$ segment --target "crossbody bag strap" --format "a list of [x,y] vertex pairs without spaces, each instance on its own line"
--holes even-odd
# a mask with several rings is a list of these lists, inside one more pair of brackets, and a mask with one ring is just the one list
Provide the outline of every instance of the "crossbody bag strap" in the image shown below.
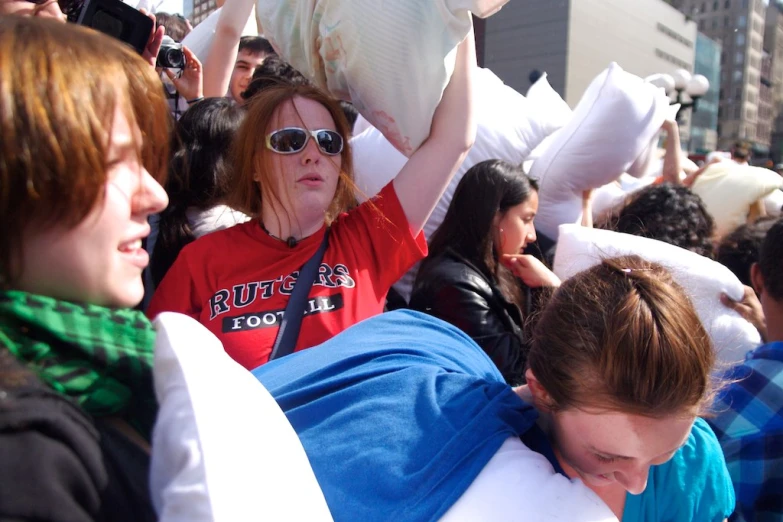
[[328,244],[329,229],[327,227],[321,244],[315,253],[304,265],[300,270],[284,312],[269,360],[280,358],[293,352],[297,342],[308,296],[318,274],[321,262]]

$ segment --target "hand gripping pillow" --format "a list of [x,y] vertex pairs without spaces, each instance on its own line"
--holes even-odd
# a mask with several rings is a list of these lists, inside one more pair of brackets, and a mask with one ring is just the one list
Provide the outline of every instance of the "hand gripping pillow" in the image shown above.
[[351,101],[362,115],[386,136],[397,149],[408,157],[429,135],[433,115],[454,68],[457,45],[465,38],[471,27],[471,13],[483,18],[499,10],[507,0],[257,0],[257,12],[266,37],[283,58],[319,86],[328,90],[336,97]]
[[[743,286],[730,270],[717,262],[678,247],[652,239],[609,231],[582,227],[575,225],[561,225],[554,263],[553,272],[564,280],[599,263],[602,259],[627,255],[637,255],[649,261],[658,263],[670,270],[676,282],[682,287],[690,298],[701,321],[713,341],[720,367],[742,361],[748,351],[755,349],[761,342],[760,335],[753,325],[720,302],[720,294],[725,293],[734,300],[741,300],[744,294]],[[717,373],[726,368],[716,368]]]
[[662,90],[621,69],[615,62],[593,80],[577,106],[569,123],[556,133],[556,139],[532,165],[530,175],[539,181],[539,211],[536,218],[537,229],[556,240],[559,224],[576,223],[581,213],[581,193],[585,190],[602,186],[616,179],[632,165],[647,148],[665,120],[669,109],[669,101]]
[[722,161],[711,165],[698,177],[691,188],[693,192],[701,197],[707,210],[715,221],[717,237],[722,237],[746,222],[748,213],[751,205],[760,199],[764,198],[783,186],[783,178],[773,171],[758,167],[744,166],[731,161]]
[[[190,49],[196,56],[202,64],[205,62],[215,36],[215,32],[222,8],[218,8],[203,21],[195,26],[189,34],[182,40],[182,44]],[[242,36],[258,36],[258,26],[254,14],[256,10],[253,10],[242,32]]]
[[272,397],[252,375],[227,355],[218,339],[202,325],[187,316],[162,312],[155,321],[157,333],[154,367],[154,381],[160,409],[153,433],[150,484],[153,504],[162,522],[174,522],[284,520],[333,521],[299,439]]

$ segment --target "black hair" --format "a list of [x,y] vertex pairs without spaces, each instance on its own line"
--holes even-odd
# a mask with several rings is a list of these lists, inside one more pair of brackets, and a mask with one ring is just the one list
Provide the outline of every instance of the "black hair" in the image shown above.
[[352,131],[359,114],[356,108],[351,102],[340,100],[340,105]]
[[168,207],[160,214],[159,231],[151,259],[150,270],[155,287],[159,284],[183,247],[195,240],[186,213],[188,209],[194,207],[204,211],[221,203],[227,191],[227,182],[230,165],[229,153],[233,139],[245,116],[245,110],[226,97],[204,99],[188,109],[176,125],[172,142],[172,154],[166,188],[170,201]]
[[246,90],[242,93],[242,97],[247,101],[260,91],[272,85],[276,85],[282,83],[293,85],[309,85],[311,82],[301,73],[275,54],[266,58],[263,63],[256,68],[253,74],[252,79]]
[[185,18],[178,14],[160,13],[156,13],[156,28],[162,25],[165,29],[166,35],[170,37],[176,42],[181,42],[190,31]]
[[764,291],[768,293],[775,301],[783,302],[783,218],[780,218],[772,225],[767,234],[762,245],[759,260],[759,269],[763,278],[764,286]]
[[749,224],[743,224],[728,235],[724,237],[717,249],[716,260],[731,270],[745,286],[753,286],[750,274],[753,263],[758,262],[762,245],[769,230],[775,222],[775,218],[768,217]]
[[429,255],[422,263],[422,274],[424,266],[446,251],[451,250],[483,270],[487,276],[495,280],[505,297],[519,306],[522,304],[519,284],[510,271],[499,262],[495,246],[494,222],[497,215],[502,215],[511,208],[523,203],[538,189],[537,183],[525,174],[521,165],[516,166],[501,160],[486,160],[471,167],[460,180],[443,221],[432,237],[429,244]]
[[268,40],[259,36],[244,36],[240,38],[238,52],[245,52],[256,55],[260,54],[271,55],[276,55],[276,52]]
[[612,216],[597,227],[658,240],[674,245],[710,258],[714,255],[712,240],[715,227],[713,218],[707,211],[702,200],[687,187],[664,183],[662,184],[649,186],[631,195],[626,203],[616,215]]

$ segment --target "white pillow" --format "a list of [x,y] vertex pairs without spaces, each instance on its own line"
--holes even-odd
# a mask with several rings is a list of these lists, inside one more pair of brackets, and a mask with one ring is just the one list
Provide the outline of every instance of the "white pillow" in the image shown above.
[[186,316],[173,313],[161,313],[154,322],[157,332],[154,366],[154,381],[160,409],[153,433],[150,484],[153,504],[162,522],[285,520],[332,521],[328,508],[297,435],[274,400],[258,380],[226,354],[220,341],[200,323]]
[[783,208],[783,190],[778,189],[774,191],[764,198],[766,212],[768,216],[779,217],[783,214],[782,210]]
[[257,0],[257,12],[266,36],[283,58],[319,86],[328,90],[336,97],[351,101],[362,115],[385,135],[395,147],[408,157],[429,135],[433,115],[454,69],[457,45],[465,38],[471,27],[471,12],[484,19],[498,10],[509,0]]
[[599,187],[616,179],[632,165],[648,147],[661,128],[669,110],[669,102],[664,91],[621,69],[615,62],[593,80],[577,106],[569,123],[556,133],[556,139],[532,165],[530,175],[539,180],[539,211],[536,218],[537,229],[556,240],[559,224],[576,223],[581,213],[581,193],[585,190]]
[[[546,138],[546,133],[555,124],[548,118],[546,107],[536,108],[525,97],[506,85],[491,70],[478,68],[474,85],[477,107],[477,132],[474,144],[434,209],[424,228],[425,236],[429,238],[443,221],[457,186],[466,171],[479,162],[491,159],[500,159],[513,164],[521,164],[534,148]],[[351,140],[355,178],[360,200],[374,196],[399,173],[407,160],[377,129],[370,127]],[[408,301],[417,270],[418,264],[393,286]]]
[[751,205],[760,199],[764,198],[783,186],[783,178],[773,171],[758,167],[744,166],[732,161],[722,161],[711,165],[698,177],[691,188],[693,192],[701,197],[707,210],[714,219],[716,227],[716,237],[721,238],[746,222],[748,213]]
[[602,259],[626,255],[637,255],[649,261],[658,263],[670,270],[675,280],[685,291],[690,298],[706,330],[710,334],[720,363],[729,365],[742,361],[747,353],[761,343],[760,335],[753,325],[720,302],[720,293],[725,293],[734,300],[741,300],[744,294],[743,286],[734,274],[726,267],[705,257],[675,246],[652,239],[609,231],[582,227],[575,225],[561,225],[555,256],[553,272],[564,280],[599,263]]
[[545,118],[546,124],[543,129],[547,136],[566,125],[572,116],[573,112],[566,102],[562,98],[550,85],[547,78],[547,73],[543,73],[541,77],[527,90],[526,97],[530,104]]
[[[190,49],[196,56],[202,64],[205,62],[210,48],[214,39],[216,28],[222,10],[222,6],[212,13],[204,20],[193,28],[194,29],[183,38],[182,44]],[[251,12],[250,16],[242,32],[242,36],[258,36],[258,28],[255,17],[255,7]]]
[[616,518],[606,504],[580,480],[571,480],[555,471],[544,456],[531,450],[518,438],[508,438],[468,488],[444,515],[439,522],[489,521],[544,522],[617,522]]

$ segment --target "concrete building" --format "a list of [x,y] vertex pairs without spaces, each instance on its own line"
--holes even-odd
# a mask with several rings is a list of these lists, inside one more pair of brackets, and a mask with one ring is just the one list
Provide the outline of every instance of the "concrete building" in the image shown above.
[[[534,70],[545,71],[553,88],[561,94],[570,106],[575,106],[591,81],[613,61],[629,72],[644,77],[656,73],[671,73],[680,67],[693,72],[697,26],[664,0],[513,0],[485,22],[479,48],[484,65],[492,70],[510,86],[523,93],[530,86],[529,75]],[[685,111],[682,119],[683,139],[687,140],[689,111]]]
[[765,0],[683,0],[676,3],[680,9],[698,22],[699,30],[714,40],[720,41],[723,47],[721,62],[722,68],[721,79],[718,148],[725,150],[729,149],[739,140],[751,142],[755,157],[768,155],[771,135],[766,131],[767,125],[759,126],[759,111],[766,12],[767,8]]
[[201,22],[205,19],[218,8],[216,0],[185,0],[186,4],[189,2],[192,6],[192,11],[190,15],[186,15],[191,21],[192,25],[194,26]]
[[669,72],[681,67],[693,71],[696,34],[696,25],[663,0],[603,0],[599,2],[591,0],[513,0],[487,20],[483,45],[483,62],[509,85],[524,93],[529,86],[529,73],[535,69],[547,72],[549,81],[571,106],[576,104],[592,79],[614,61],[626,70],[643,77],[654,73]]
[[769,6],[767,10],[764,39],[764,51],[770,56],[771,70],[769,79],[772,98],[772,128],[770,142],[770,155],[775,163],[781,163],[783,159],[783,11],[783,5],[778,2]]
[[717,130],[718,122],[720,82],[721,76],[721,68],[720,64],[722,49],[721,45],[700,32],[696,40],[696,48],[694,73],[704,75],[710,83],[710,88],[704,96],[697,101],[697,111],[692,114],[691,136],[690,141],[686,144],[688,151],[701,154],[716,150],[718,138]]

